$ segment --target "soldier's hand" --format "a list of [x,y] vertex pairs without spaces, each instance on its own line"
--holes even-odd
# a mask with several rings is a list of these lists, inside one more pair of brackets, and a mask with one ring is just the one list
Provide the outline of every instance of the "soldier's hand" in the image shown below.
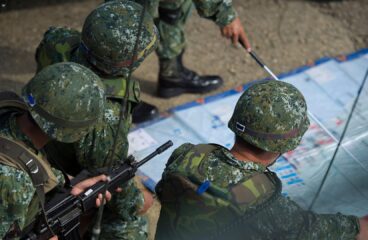
[[145,214],[148,210],[153,204],[154,200],[153,197],[151,193],[145,189],[139,189],[141,190],[144,197],[144,204],[140,210],[139,209],[139,214]]
[[245,45],[247,50],[250,51],[251,49],[250,43],[247,37],[239,17],[237,17],[229,24],[224,27],[221,28],[221,32],[223,36],[231,40],[234,46],[238,46],[238,42],[240,41]]
[[[90,187],[98,182],[103,181],[107,181],[107,177],[104,175],[100,175],[95,177],[89,178],[80,182],[74,186],[73,187],[71,191],[71,194],[75,196],[79,195]],[[99,207],[102,203],[103,195],[101,194],[99,194],[97,199],[96,200],[96,207]],[[108,191],[106,191],[106,201],[110,201],[111,199],[111,193]]]
[[57,236],[53,236],[53,237],[48,240],[58,240],[58,237]]

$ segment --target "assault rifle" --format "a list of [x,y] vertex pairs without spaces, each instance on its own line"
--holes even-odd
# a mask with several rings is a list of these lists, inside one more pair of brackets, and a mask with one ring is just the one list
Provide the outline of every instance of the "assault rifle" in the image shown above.
[[[70,189],[63,189],[63,191],[55,194],[52,199],[45,204],[45,218],[41,210],[38,214],[35,221],[33,222],[24,229],[21,239],[24,240],[31,240],[35,239],[42,240],[47,240],[53,236],[54,234],[57,235],[59,240],[64,239],[73,239],[78,238],[75,234],[79,235],[80,220],[83,215],[88,214],[98,209],[95,206],[97,195],[103,192],[104,188],[105,182],[99,182],[90,187],[80,195],[74,196],[70,194]],[[172,141],[168,141],[142,160],[137,162],[133,156],[129,156],[125,161],[112,168],[108,173],[106,169],[99,170],[99,174],[106,174],[108,177],[108,190],[113,191],[123,183],[126,182],[135,176],[137,169],[157,155],[163,152],[173,145]],[[92,176],[88,171],[85,170],[72,179],[72,185]]]

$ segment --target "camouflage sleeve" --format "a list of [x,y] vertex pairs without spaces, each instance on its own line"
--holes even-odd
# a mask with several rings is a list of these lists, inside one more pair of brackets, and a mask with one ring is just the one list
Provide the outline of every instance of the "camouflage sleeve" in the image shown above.
[[288,198],[280,197],[267,208],[265,210],[268,216],[267,218],[272,219],[268,230],[271,232],[278,233],[288,236],[292,236],[296,237],[290,239],[354,239],[359,232],[359,225],[358,218],[354,216],[350,216],[339,214],[316,214],[310,211],[304,210],[294,202]]
[[1,195],[0,200],[1,204],[0,205],[0,236],[2,239],[11,227],[22,229],[24,226],[29,205],[33,197],[35,190],[29,177],[27,173],[5,165],[0,164],[0,191]]
[[[143,195],[134,183],[134,179],[122,185],[123,192],[119,193],[113,193],[113,197],[111,201],[108,205],[108,209],[104,214],[101,237],[103,239],[146,239],[147,229],[145,220],[138,216],[138,211],[144,203]],[[107,166],[109,152],[114,142],[117,127],[119,120],[120,104],[109,101],[105,111],[104,123],[95,129],[82,140],[77,144],[77,158],[82,167],[92,171],[98,168]],[[131,117],[129,114],[128,119],[123,119],[121,128],[117,140],[115,154],[112,160],[119,161],[127,156],[128,146],[127,136],[131,123]]]
[[147,221],[144,217],[139,215],[138,212],[141,208],[144,202],[143,195],[137,187],[134,182],[134,180],[131,180],[123,186],[122,185],[123,191],[119,193],[115,193],[113,197],[107,206],[106,213],[104,213],[104,218],[102,222],[102,229],[101,238],[108,240],[122,239],[127,240],[146,240],[148,236],[148,228]]
[[237,14],[233,7],[232,2],[232,0],[193,0],[194,3],[198,12],[201,17],[208,18],[214,21],[218,25],[221,27],[225,26],[232,22],[237,16]]
[[119,122],[120,104],[112,101],[108,101],[105,110],[103,122],[85,137],[78,142],[75,147],[79,164],[84,168],[89,170],[93,170],[107,166],[109,161],[119,161],[127,156],[128,146],[127,134],[128,134],[131,123],[131,117],[129,114],[128,119],[123,119],[118,134],[116,147],[114,155],[111,160],[109,154],[114,143],[117,129]]

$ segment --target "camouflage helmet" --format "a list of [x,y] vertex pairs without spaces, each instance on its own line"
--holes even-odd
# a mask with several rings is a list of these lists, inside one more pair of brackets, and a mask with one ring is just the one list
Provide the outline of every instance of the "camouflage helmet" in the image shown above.
[[[79,52],[88,62],[99,70],[106,74],[116,76],[127,76],[131,64],[132,56],[137,37],[143,7],[136,3],[129,1],[111,1],[103,4],[90,13],[86,19],[83,27]],[[153,18],[149,14],[145,12],[142,24],[140,39],[138,42],[138,48],[135,56],[132,70],[136,69],[140,64],[157,46],[159,38],[158,31],[153,22]],[[87,63],[81,63],[84,65]]]
[[105,93],[103,85],[99,77],[87,68],[76,63],[65,62],[48,66],[35,75],[22,89],[22,96],[28,106],[31,115],[40,128],[50,137],[61,142],[74,142],[78,140],[88,133],[102,118],[105,104]]
[[292,85],[285,82],[277,81],[273,81],[260,82],[256,83],[248,88],[241,96],[237,103],[233,114],[228,125],[233,132],[247,142],[266,151],[282,153],[295,149],[299,144],[305,132],[309,126],[309,120],[307,116],[307,106],[303,95]]

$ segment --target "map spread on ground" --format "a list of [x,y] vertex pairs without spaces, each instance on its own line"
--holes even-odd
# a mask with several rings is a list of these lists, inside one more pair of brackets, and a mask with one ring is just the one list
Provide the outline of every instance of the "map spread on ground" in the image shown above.
[[[305,96],[310,114],[311,124],[300,145],[296,150],[283,154],[271,168],[281,178],[283,185],[283,194],[290,197],[303,207],[308,208],[320,185],[324,174],[331,159],[346,122],[353,103],[358,94],[358,90],[368,68],[368,48],[353,54],[336,59],[330,58],[325,58],[318,61],[312,66],[301,67],[289,73],[280,75],[281,80],[292,84],[298,88]],[[218,143],[230,149],[234,142],[234,134],[228,129],[227,125],[236,103],[242,92],[250,84],[245,84],[239,88],[176,107],[170,111],[170,115],[159,120],[146,124],[134,130],[129,134],[130,152],[140,159],[154,150],[161,144],[170,139],[174,141],[174,146],[142,167],[141,172],[146,176],[145,185],[152,189],[160,179],[166,163],[173,150],[185,142],[197,143]],[[347,130],[346,134],[324,186],[313,208],[316,212],[325,213],[332,213],[339,212],[361,216],[368,214],[368,106],[368,86],[366,85],[360,95],[358,103]]]

